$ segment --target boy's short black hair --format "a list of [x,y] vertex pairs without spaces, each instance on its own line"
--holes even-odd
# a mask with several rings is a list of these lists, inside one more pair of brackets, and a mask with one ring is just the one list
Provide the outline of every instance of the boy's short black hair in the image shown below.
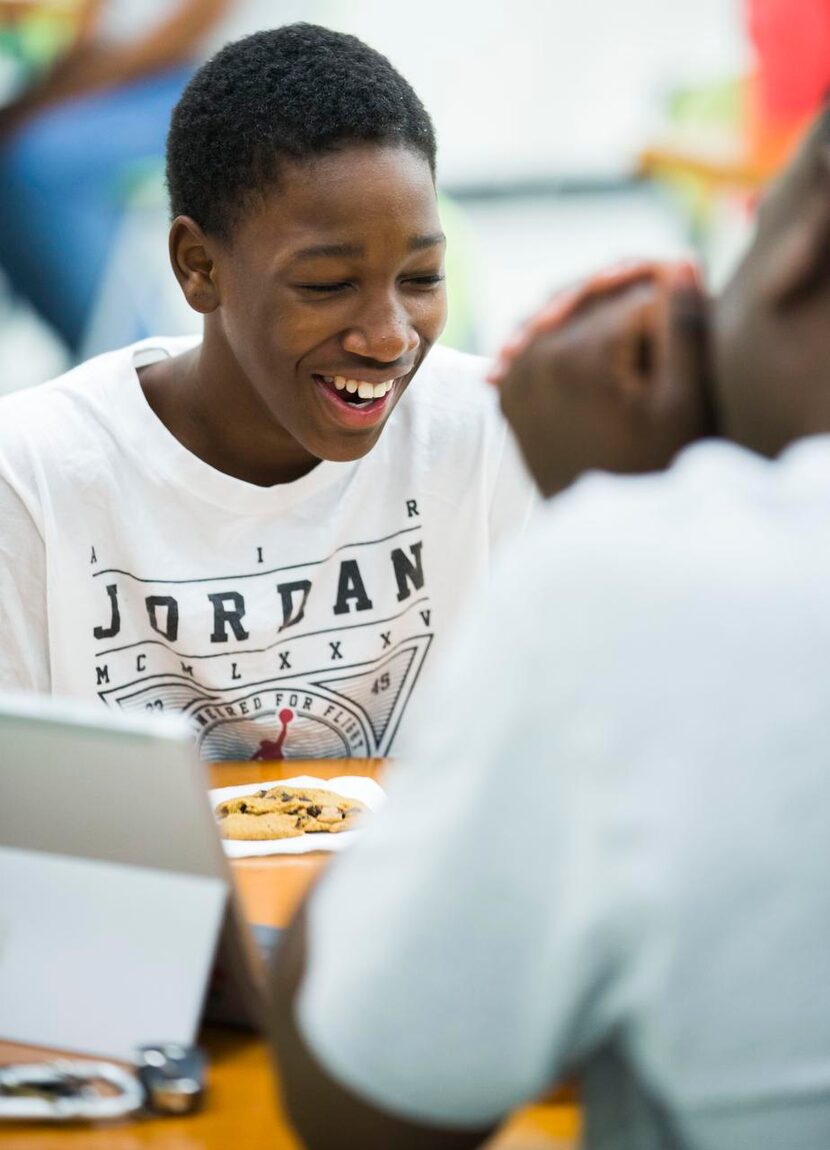
[[251,202],[278,183],[281,161],[318,155],[355,142],[400,143],[423,155],[435,176],[436,143],[431,119],[412,88],[384,57],[355,37],[303,22],[257,33],[228,44],[196,72],[175,107],[167,142],[167,179],[172,215],[189,215],[208,233],[226,239]]

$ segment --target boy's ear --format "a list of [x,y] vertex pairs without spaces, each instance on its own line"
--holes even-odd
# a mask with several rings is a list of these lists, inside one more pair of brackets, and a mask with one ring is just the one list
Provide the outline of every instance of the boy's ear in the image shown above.
[[219,306],[220,300],[214,274],[214,265],[210,242],[198,224],[188,216],[178,216],[172,223],[169,236],[169,254],[172,268],[190,308],[202,314],[208,314]]
[[766,303],[773,309],[789,307],[830,284],[830,180],[820,180],[820,186],[812,188],[809,195],[769,246],[760,278],[759,291]]

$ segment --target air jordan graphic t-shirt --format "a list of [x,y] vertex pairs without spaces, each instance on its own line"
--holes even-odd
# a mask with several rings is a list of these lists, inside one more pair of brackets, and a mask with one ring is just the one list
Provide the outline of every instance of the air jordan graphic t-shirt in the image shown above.
[[91,699],[121,711],[182,711],[192,724],[205,759],[384,756],[403,744],[412,695],[435,660],[473,584],[487,573],[494,543],[522,526],[533,503],[532,486],[484,376],[486,361],[440,347],[432,350],[392,415],[373,451],[347,464],[323,461],[299,481],[264,489],[219,472],[185,449],[156,417],[141,390],[136,366],[192,347],[195,340],[147,340],[87,362],[56,381],[0,400],[0,687]]

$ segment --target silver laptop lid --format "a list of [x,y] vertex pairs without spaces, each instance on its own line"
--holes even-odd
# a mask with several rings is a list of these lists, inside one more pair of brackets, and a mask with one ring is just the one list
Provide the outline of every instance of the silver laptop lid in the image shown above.
[[97,704],[75,703],[41,697],[0,694],[0,845],[50,853],[227,878],[227,867],[206,797],[207,781],[187,725],[182,718],[148,713],[146,719],[109,711]]
[[31,697],[0,696],[0,1039],[126,1058],[138,1044],[158,1041],[193,1042],[216,946],[228,902],[229,874],[206,795],[206,784],[191,736],[182,722],[153,715],[144,721],[107,712],[104,708]]

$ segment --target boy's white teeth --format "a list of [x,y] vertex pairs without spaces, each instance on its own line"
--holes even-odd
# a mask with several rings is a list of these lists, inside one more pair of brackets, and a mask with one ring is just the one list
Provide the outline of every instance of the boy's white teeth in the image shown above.
[[333,384],[338,391],[346,390],[350,394],[357,393],[360,399],[369,400],[382,398],[394,387],[394,380],[390,380],[383,383],[375,384],[365,381],[351,379],[341,376],[330,377],[321,376],[326,383]]

